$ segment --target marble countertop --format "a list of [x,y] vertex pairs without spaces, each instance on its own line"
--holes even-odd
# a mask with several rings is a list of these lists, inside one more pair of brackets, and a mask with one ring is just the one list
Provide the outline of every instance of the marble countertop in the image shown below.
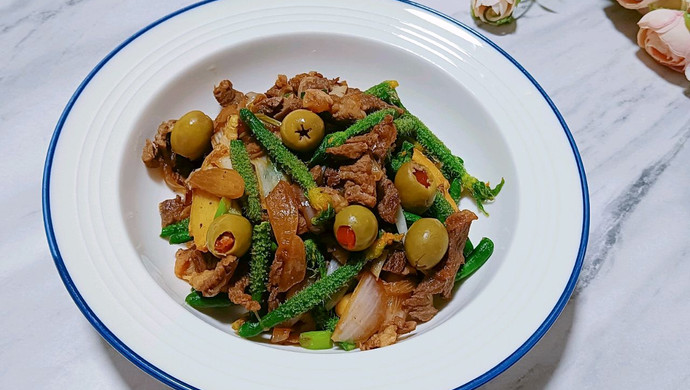
[[[557,13],[535,5],[513,25],[498,28],[478,26],[470,19],[468,0],[427,0],[421,2],[477,28],[513,56],[536,78],[564,115],[580,149],[588,177],[591,199],[591,227],[587,254],[576,291],[554,326],[529,353],[483,389],[671,389],[690,388],[690,282],[690,206],[690,143],[690,83],[683,76],[658,65],[635,45],[638,15],[609,0],[548,1],[557,5]],[[111,348],[80,313],[61,282],[46,244],[42,221],[40,188],[45,152],[61,111],[83,78],[113,48],[146,24],[191,3],[183,0],[55,0],[5,0],[0,3],[0,115],[3,125],[0,153],[8,164],[0,172],[0,253],[4,253],[0,315],[0,384],[7,389],[161,389],[166,387],[144,373]]]

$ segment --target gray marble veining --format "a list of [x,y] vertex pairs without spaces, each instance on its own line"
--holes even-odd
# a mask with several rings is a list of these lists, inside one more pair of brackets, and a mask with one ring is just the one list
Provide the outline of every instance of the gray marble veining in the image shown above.
[[[690,169],[690,83],[681,75],[658,65],[635,44],[639,14],[608,0],[554,1],[558,13],[535,5],[513,25],[500,27],[478,26],[470,18],[468,0],[429,0],[421,2],[452,16],[488,36],[519,61],[541,84],[564,116],[580,148],[590,187],[592,219],[587,257],[574,295],[555,325],[527,355],[483,388],[490,389],[690,389],[690,283],[686,282],[690,271]],[[0,3],[0,112],[2,140],[0,150],[7,167],[0,171],[0,238],[0,252],[4,254],[2,280],[4,304],[0,306],[0,362],[0,383],[7,388],[74,388],[145,389],[165,387],[140,371],[101,340],[70,299],[56,273],[44,239],[40,206],[40,190],[44,156],[54,125],[68,99],[91,68],[129,35],[152,21],[190,3],[183,1],[85,0],[75,1],[7,0]]]

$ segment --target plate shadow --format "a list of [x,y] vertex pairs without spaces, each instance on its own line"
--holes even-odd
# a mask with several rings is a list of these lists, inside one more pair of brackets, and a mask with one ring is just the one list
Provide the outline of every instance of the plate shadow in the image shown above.
[[504,372],[486,384],[480,387],[481,390],[526,389],[542,389],[546,387],[559,365],[564,352],[568,344],[572,327],[575,320],[577,307],[577,297],[570,300],[556,321],[539,342],[526,354],[512,366]]

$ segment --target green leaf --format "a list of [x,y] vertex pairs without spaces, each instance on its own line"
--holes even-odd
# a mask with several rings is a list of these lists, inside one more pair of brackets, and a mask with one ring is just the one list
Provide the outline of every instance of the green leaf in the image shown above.
[[460,201],[462,190],[462,185],[461,181],[457,178],[454,178],[452,182],[449,189],[449,193],[451,197],[456,203]]

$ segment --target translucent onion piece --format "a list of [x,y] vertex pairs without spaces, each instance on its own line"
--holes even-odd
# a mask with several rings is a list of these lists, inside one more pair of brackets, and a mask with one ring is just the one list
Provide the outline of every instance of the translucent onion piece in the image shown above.
[[398,206],[396,218],[396,227],[398,231],[398,233],[402,234],[406,234],[408,230],[402,207]]
[[265,198],[275,187],[281,180],[287,181],[287,179],[266,156],[261,156],[263,157],[252,159],[251,161],[255,167],[257,175],[258,182],[260,189],[260,194],[262,198]]
[[346,313],[342,316],[335,329],[332,339],[337,342],[349,341],[356,342],[363,342],[373,335],[379,328],[383,322],[386,315],[388,298],[383,287],[383,283],[377,280],[371,273],[365,272],[359,282],[353,293],[350,304]]
[[333,273],[336,270],[341,267],[341,265],[338,261],[334,260],[330,260],[328,263],[327,271],[327,275],[329,275]]

